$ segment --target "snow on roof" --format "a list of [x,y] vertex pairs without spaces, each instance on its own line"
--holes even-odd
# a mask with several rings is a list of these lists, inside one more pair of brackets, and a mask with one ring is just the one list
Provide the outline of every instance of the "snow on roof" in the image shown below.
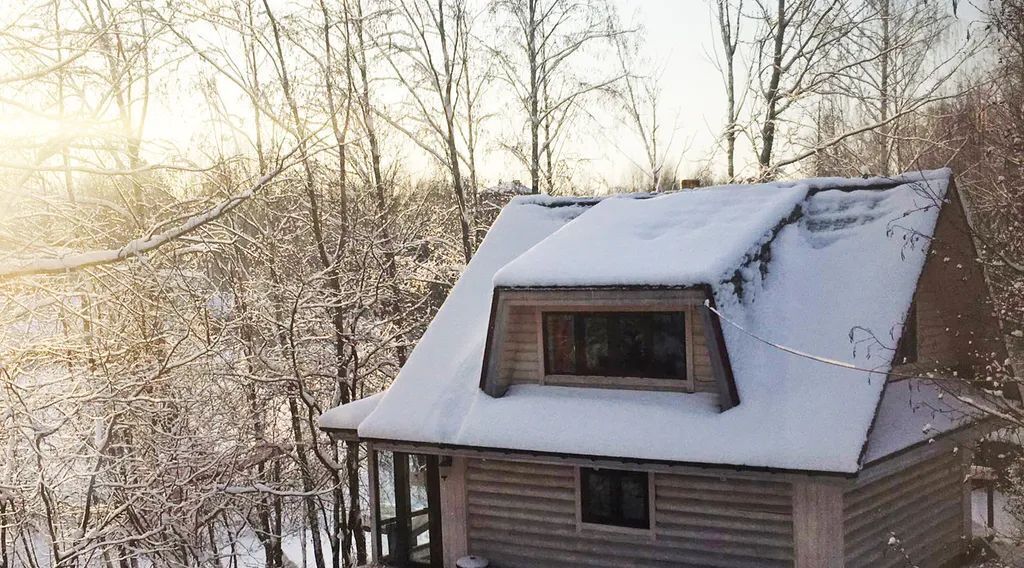
[[868,463],[965,426],[972,424],[978,417],[978,413],[966,403],[945,392],[937,381],[914,379],[890,381],[886,386],[878,408],[878,414],[866,446],[863,462]]
[[734,271],[753,245],[769,237],[774,226],[790,215],[807,195],[807,185],[771,186],[728,186],[662,195],[646,199],[634,199],[627,195],[606,199],[596,205],[576,222],[569,224],[498,271],[493,280],[496,286],[687,285],[720,281],[726,273]]
[[340,430],[355,430],[368,415],[375,410],[384,393],[380,392],[328,410],[321,415],[319,423],[322,428]]
[[[696,190],[647,199],[614,198],[585,202],[545,197],[516,198],[500,214],[482,245],[389,390],[357,429],[362,438],[668,461],[854,473],[860,466],[859,458],[881,396],[893,353],[873,343],[872,336],[889,345],[897,339],[926,256],[926,250],[950,176],[948,169],[883,179],[851,180],[835,179]],[[534,385],[513,387],[501,398],[492,398],[478,388],[493,291],[495,285],[710,285],[723,317],[722,327],[741,403],[722,413],[705,394],[616,391]],[[834,364],[795,355],[769,343],[835,360]],[[845,363],[876,372],[846,368]]]
[[378,407],[359,427],[359,436],[440,443],[457,439],[461,421],[479,396],[487,397],[477,388],[489,318],[493,274],[501,267],[585,211],[588,207],[570,199],[541,196],[515,197],[500,213],[470,263],[427,329],[391,387],[386,391]]

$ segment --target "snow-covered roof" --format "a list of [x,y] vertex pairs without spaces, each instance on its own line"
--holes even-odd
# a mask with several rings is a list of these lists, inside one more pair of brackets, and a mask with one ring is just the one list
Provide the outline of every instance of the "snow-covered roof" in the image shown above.
[[323,426],[329,424],[331,429],[340,430],[356,430],[361,422],[375,410],[385,392],[380,392],[328,410],[321,415],[320,422]]
[[930,441],[939,436],[973,424],[982,417],[980,412],[966,402],[971,397],[959,391],[963,388],[958,385],[953,386],[940,384],[940,380],[911,379],[889,381],[885,387],[878,409],[876,418],[865,449],[863,463],[867,464],[909,447]]
[[[892,351],[871,347],[869,333],[885,339],[898,334],[912,297],[951,174],[947,169],[882,179],[830,179],[701,189],[651,197],[624,196],[578,201],[540,196],[515,198],[500,214],[477,253],[390,388],[357,429],[362,438],[663,461],[855,473],[891,366]],[[741,403],[720,413],[710,397],[701,393],[637,392],[533,385],[514,387],[497,399],[478,388],[494,286],[710,286],[722,318],[722,329]],[[327,428],[337,427],[328,413],[320,424]]]
[[625,285],[681,286],[715,282],[734,272],[753,245],[770,236],[771,229],[793,212],[795,207],[805,199],[809,188],[804,185],[763,187],[747,185],[681,192],[637,200],[628,194],[605,199],[576,222],[567,225],[499,270],[493,282],[501,286],[580,286]]

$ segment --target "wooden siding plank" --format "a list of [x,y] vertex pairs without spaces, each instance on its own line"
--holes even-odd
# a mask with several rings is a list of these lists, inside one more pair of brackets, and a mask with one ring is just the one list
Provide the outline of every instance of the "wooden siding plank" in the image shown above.
[[[908,456],[901,464],[902,468],[850,488],[844,495],[844,530],[846,538],[844,557],[849,568],[903,566],[908,562],[923,566],[937,566],[954,558],[964,550],[966,532],[963,500],[970,497],[963,489],[964,469],[961,457],[950,452],[934,453],[921,452]],[[898,539],[901,551],[888,546],[889,538],[894,535]]]
[[788,483],[729,477],[659,473],[654,476],[653,535],[610,532],[583,527],[576,520],[575,466],[469,458],[467,469],[469,550],[505,568],[559,566],[636,566],[660,568],[694,566],[727,568],[793,566],[793,528],[791,510],[786,507],[792,493]]

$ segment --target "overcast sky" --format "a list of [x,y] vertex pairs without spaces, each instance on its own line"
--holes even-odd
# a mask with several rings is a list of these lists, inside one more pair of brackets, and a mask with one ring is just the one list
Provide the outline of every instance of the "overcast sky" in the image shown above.
[[[721,130],[725,117],[724,90],[719,73],[713,61],[716,38],[708,2],[704,0],[616,0],[624,17],[635,20],[642,28],[644,51],[654,66],[663,69],[662,80],[664,91],[665,117],[675,117],[678,138],[690,148],[684,153],[680,173],[685,174],[707,159]],[[617,165],[616,169],[628,166],[627,161]]]

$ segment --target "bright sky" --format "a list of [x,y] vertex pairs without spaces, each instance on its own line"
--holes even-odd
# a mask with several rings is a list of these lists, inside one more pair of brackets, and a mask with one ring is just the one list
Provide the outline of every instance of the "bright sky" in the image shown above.
[[[725,117],[724,88],[713,58],[717,39],[709,3],[705,0],[613,0],[626,24],[639,26],[642,37],[641,57],[652,70],[660,72],[661,96],[659,113],[666,142],[671,141],[670,167],[678,164],[678,176],[689,177],[712,157]],[[643,163],[642,148],[630,129],[623,126],[606,110],[594,117],[601,127],[585,124],[568,151],[586,160],[574,166],[574,177],[584,186],[599,191],[629,182],[636,161]],[[529,173],[509,157],[492,152],[484,161],[485,177],[489,182],[514,178],[529,182]],[[598,104],[595,109],[607,109],[607,105]]]
[[[613,0],[626,24],[639,27],[643,40],[640,56],[651,70],[660,71],[662,89],[659,115],[666,141],[671,138],[669,174],[678,162],[680,175],[690,175],[708,159],[722,126],[724,110],[721,81],[712,59],[715,40],[708,0]],[[197,88],[194,74],[200,67],[194,62],[185,62],[163,72],[155,85],[144,132],[145,153],[150,159],[162,161],[173,155],[185,155],[199,163],[209,161],[202,154],[219,145],[230,153],[230,147],[249,147],[242,133],[251,129],[251,111],[245,98],[227,79],[214,77],[223,109],[234,117],[236,131],[227,129],[220,120],[210,121],[211,112]],[[628,182],[636,163],[644,163],[642,148],[630,129],[623,126],[611,112],[608,101],[587,104],[586,108],[596,116],[580,119],[570,133],[564,155],[572,159],[572,173],[581,190],[598,192]],[[517,141],[526,143],[522,126],[525,118],[503,94],[508,85],[493,86],[491,142],[479,158],[481,182],[488,184],[511,179],[529,180],[529,172],[498,144]],[[109,122],[77,125],[69,116],[63,122],[21,115],[0,116],[0,142],[55,136],[59,131],[103,133],[107,128],[116,133],[120,126],[112,115]],[[387,141],[392,158],[406,165],[414,177],[427,177],[436,174],[439,167],[412,144],[395,134]],[[400,90],[382,83],[376,87],[375,102],[395,112],[393,93]],[[282,0],[281,10],[303,10],[305,2]],[[214,35],[206,39],[215,45],[223,41]],[[0,76],[14,74],[16,70],[1,70]],[[231,43],[221,45],[236,51],[238,47]]]
[[[672,138],[673,165],[678,159],[680,176],[689,175],[705,163],[713,150],[724,119],[723,89],[720,77],[712,59],[715,37],[709,5],[706,0],[614,0],[624,21],[639,26],[643,39],[640,56],[661,71],[662,96],[660,113],[666,139]],[[587,159],[574,167],[575,178],[585,187],[598,191],[627,182],[633,169],[633,160],[642,160],[642,150],[630,131],[607,115],[596,117],[602,128],[584,125],[579,136],[574,137],[567,152]],[[502,180],[519,179],[528,182],[529,172],[504,150],[490,146],[480,161],[482,182],[490,184]],[[149,133],[199,126],[193,119],[183,123],[179,112],[161,117],[153,116]],[[408,155],[402,161],[430,176],[438,167],[410,144],[398,150]],[[524,119],[516,114],[497,109],[496,123]],[[168,96],[181,99],[171,88]],[[499,131],[506,127],[496,124],[492,128]],[[378,91],[378,99],[385,94]]]
[[[714,50],[717,40],[709,4],[706,0],[616,0],[625,19],[633,18],[642,28],[645,43],[643,49],[654,67],[663,69],[662,77],[665,118],[673,121],[678,129],[676,137],[678,149],[684,150],[680,170],[681,176],[689,173],[708,158],[714,147],[725,120],[724,88],[714,61]],[[619,162],[618,169],[629,167],[627,160]]]
[[[714,60],[718,41],[709,0],[613,0],[626,24],[637,26],[642,37],[641,56],[647,70],[660,77],[661,95],[659,112],[666,139],[671,139],[669,169],[678,164],[677,176],[690,177],[711,161],[713,174],[722,175],[723,152],[717,150],[717,139],[724,122],[725,105],[724,88]],[[145,130],[149,156],[184,153],[202,163],[207,160],[193,154],[217,145],[246,147],[249,143],[240,136],[251,127],[251,111],[245,98],[225,78],[216,78],[220,103],[235,119],[235,130],[228,129],[219,121],[209,121],[210,111],[195,86],[194,69],[187,62],[164,75],[157,85]],[[572,157],[572,174],[583,192],[597,192],[629,183],[638,163],[643,163],[641,147],[632,130],[618,122],[608,101],[586,105],[594,119],[582,118],[569,133],[565,157]],[[488,127],[491,142],[478,159],[481,180],[484,185],[512,179],[529,180],[528,171],[498,143],[526,142],[522,114],[507,97],[508,85],[492,86],[491,111],[495,116]],[[415,179],[437,174],[438,166],[413,144],[394,133],[386,142],[389,159],[401,162]],[[22,120],[15,116],[0,116],[0,140],[50,133],[58,128],[75,129],[73,124],[42,123],[37,119]],[[393,101],[400,88],[378,84],[374,100],[397,115],[402,111]],[[751,161],[743,140],[738,147],[738,166]],[[304,1],[281,0],[282,6],[303,11]],[[615,69],[598,69],[597,73],[615,74]],[[599,65],[617,66],[617,62],[599,61]],[[215,45],[220,39],[206,37]]]

